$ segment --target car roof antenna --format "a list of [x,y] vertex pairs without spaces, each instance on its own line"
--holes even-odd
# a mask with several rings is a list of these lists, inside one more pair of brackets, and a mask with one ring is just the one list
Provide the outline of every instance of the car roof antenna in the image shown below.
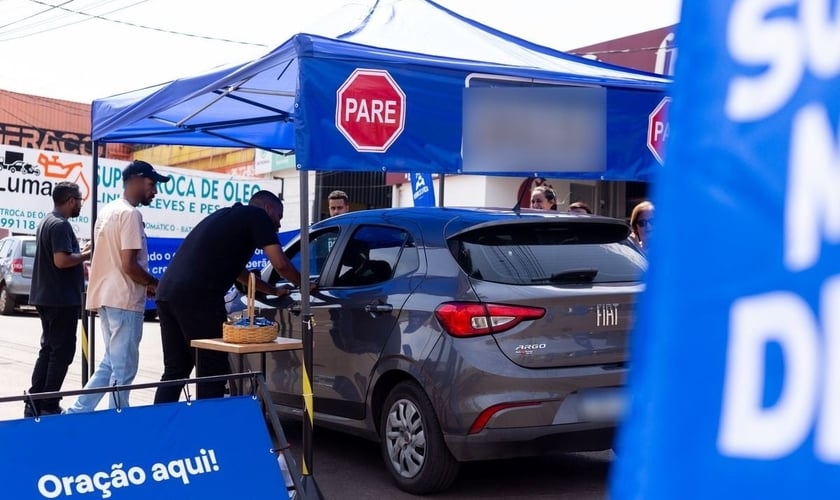
[[526,191],[530,191],[531,184],[538,177],[528,176],[522,183],[518,192],[517,199],[515,204],[512,209],[519,216],[521,209],[521,203]]

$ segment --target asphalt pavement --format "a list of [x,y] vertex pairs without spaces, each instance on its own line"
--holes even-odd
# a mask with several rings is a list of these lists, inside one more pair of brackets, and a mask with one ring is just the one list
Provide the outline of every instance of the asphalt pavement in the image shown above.
[[[463,464],[459,477],[449,490],[431,498],[440,499],[532,499],[585,500],[606,498],[608,472],[615,455],[608,451],[597,453],[561,454],[556,456]],[[397,500],[418,498],[396,489],[382,462],[378,444],[363,439],[316,427],[313,444],[313,476],[326,499],[380,500]],[[32,312],[0,317],[0,396],[17,395],[28,389],[31,370],[37,355],[40,327],[37,315]],[[155,322],[145,322],[141,349],[140,367],[135,383],[158,382],[163,367],[159,325]],[[81,351],[80,347],[64,383],[64,390],[81,389]],[[295,454],[299,456],[301,441],[301,427],[298,421],[284,420],[284,427]],[[1,403],[0,420],[22,419],[23,403]],[[131,398],[132,406],[152,404],[154,390],[133,391]],[[97,338],[96,354],[102,352],[101,340]],[[107,408],[107,401],[103,398],[99,408]],[[62,403],[65,407],[72,403],[73,397]]]

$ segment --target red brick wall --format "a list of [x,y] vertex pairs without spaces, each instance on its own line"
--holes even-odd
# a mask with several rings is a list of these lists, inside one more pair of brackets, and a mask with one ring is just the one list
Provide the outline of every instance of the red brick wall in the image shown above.
[[[91,121],[89,104],[35,96],[0,90],[0,144],[35,149],[85,155],[92,155],[92,147],[90,135]],[[126,145],[110,144],[100,149],[100,153],[110,158],[131,159],[131,149]]]

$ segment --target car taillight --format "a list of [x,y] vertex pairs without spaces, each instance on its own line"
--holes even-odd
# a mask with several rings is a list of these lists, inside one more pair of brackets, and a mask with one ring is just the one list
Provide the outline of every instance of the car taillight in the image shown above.
[[488,304],[472,302],[450,302],[442,304],[436,308],[435,313],[439,321],[449,334],[456,337],[469,337],[501,332],[511,329],[523,321],[543,318],[546,309],[536,307],[496,304]]
[[23,259],[20,258],[12,260],[11,267],[11,271],[14,273],[21,274],[23,271]]

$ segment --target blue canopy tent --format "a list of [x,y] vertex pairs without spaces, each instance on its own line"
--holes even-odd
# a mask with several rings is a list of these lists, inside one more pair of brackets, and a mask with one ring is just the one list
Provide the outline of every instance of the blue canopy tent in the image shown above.
[[[463,97],[470,78],[487,74],[497,81],[606,88],[606,161],[603,169],[581,172],[565,168],[562,176],[616,180],[646,180],[655,169],[655,161],[646,147],[648,115],[665,94],[669,79],[595,62],[529,43],[462,17],[428,0],[378,1],[359,25],[336,38],[300,33],[258,60],[92,102],[92,137],[98,141],[131,143],[264,148],[275,151],[295,151],[300,170],[383,170],[401,172],[463,173],[462,148]],[[336,127],[336,92],[356,68],[386,70],[405,93],[405,128],[396,141],[385,151],[374,154],[356,151]],[[495,175],[550,174],[526,169],[491,172]]]
[[[671,81],[663,77],[591,61],[530,43],[463,17],[429,0],[378,1],[358,20],[335,17],[325,34],[298,34],[265,56],[250,62],[92,102],[92,137],[97,142],[109,142],[257,148],[282,153],[294,150],[299,170],[365,170],[451,174],[464,173],[518,176],[536,175],[617,180],[647,180],[658,166],[646,146],[649,114],[664,96]],[[603,89],[605,95],[606,135],[604,163],[598,169],[535,170],[529,167],[491,170],[465,169],[462,154],[463,102],[467,86],[483,78],[490,87],[500,82],[518,86],[544,85]],[[387,72],[405,93],[404,129],[383,152],[358,151],[336,127],[339,89],[358,68]],[[301,174],[301,273],[308,276],[308,176]],[[311,376],[311,338],[308,334],[309,290],[301,290],[301,314],[304,336],[304,374]],[[307,436],[304,432],[304,470],[308,469]],[[311,390],[305,382],[304,395],[311,404]],[[309,420],[311,425],[311,406],[307,403]]]

